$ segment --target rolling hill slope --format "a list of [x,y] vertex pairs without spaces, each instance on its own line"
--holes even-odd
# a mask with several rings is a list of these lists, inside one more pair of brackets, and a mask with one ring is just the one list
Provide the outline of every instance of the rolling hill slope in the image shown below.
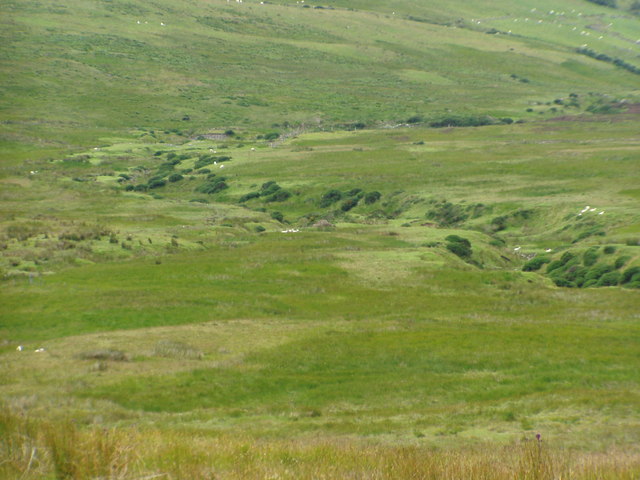
[[640,475],[640,381],[638,308],[640,287],[640,52],[637,2],[618,0],[616,8],[584,0],[542,1],[260,1],[23,0],[0,4],[0,477],[9,479],[64,478],[336,478],[635,479]]
[[92,144],[110,131],[126,132],[129,128],[176,129],[192,132],[244,125],[267,130],[272,124],[328,126],[358,123],[373,125],[402,122],[416,115],[434,118],[449,113],[489,114],[500,117],[527,118],[535,116],[525,111],[533,104],[590,92],[624,98],[638,91],[638,75],[577,53],[575,49],[585,44],[596,51],[638,66],[637,17],[625,10],[607,8],[581,0],[529,4],[508,2],[450,2],[436,7],[429,2],[337,2],[323,7],[289,3],[181,2],[113,2],[4,2],[2,9],[2,116],[5,149],[23,143],[68,147]]

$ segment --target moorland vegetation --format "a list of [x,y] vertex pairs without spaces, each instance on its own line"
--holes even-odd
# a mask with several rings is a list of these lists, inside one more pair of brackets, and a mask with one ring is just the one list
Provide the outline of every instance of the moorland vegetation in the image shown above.
[[341,478],[632,479],[640,476],[640,383],[638,306],[640,298],[640,109],[637,2],[471,0],[437,4],[415,0],[306,2],[68,1],[64,5],[46,1],[5,2],[0,8],[2,71],[0,203],[0,473],[3,478]]

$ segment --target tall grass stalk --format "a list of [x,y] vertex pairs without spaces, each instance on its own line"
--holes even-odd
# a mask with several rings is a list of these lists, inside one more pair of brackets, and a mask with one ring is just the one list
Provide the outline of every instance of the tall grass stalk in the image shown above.
[[319,479],[433,479],[542,480],[562,479],[575,480],[608,479],[631,480],[640,476],[640,454],[612,451],[597,453],[571,452],[538,439],[523,439],[506,445],[486,444],[455,449],[437,449],[425,446],[372,445],[362,441],[343,438],[272,440],[233,436],[218,436],[172,430],[107,429],[90,426],[82,428],[70,422],[31,419],[3,409],[0,413],[0,477],[10,480],[44,478],[69,479],[123,479],[156,478],[179,479]]

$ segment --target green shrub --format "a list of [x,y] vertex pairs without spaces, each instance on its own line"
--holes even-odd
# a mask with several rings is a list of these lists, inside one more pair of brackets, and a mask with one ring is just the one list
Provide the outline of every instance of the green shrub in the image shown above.
[[282,188],[274,181],[268,181],[261,186],[260,195],[261,196],[266,197],[272,195],[276,192]]
[[625,284],[636,281],[640,281],[640,266],[635,266],[629,268],[625,270],[620,281],[621,284]]
[[506,216],[499,216],[492,219],[491,222],[492,229],[497,232],[497,231],[501,231],[506,229],[507,227],[507,223],[508,217]]
[[631,258],[630,256],[621,256],[616,259],[614,263],[614,267],[615,269],[619,269],[623,267]]
[[356,207],[359,201],[357,198],[349,198],[340,207],[343,212],[346,212]]
[[446,248],[453,253],[463,259],[468,259],[472,254],[471,242],[467,239],[456,235],[450,235],[445,238],[446,242],[447,240]]
[[377,191],[373,191],[366,194],[364,197],[365,204],[370,205],[378,201],[381,197],[381,193]]
[[257,225],[254,230],[258,233],[262,233],[262,232],[266,231],[266,228],[261,225]]
[[555,260],[551,262],[550,262],[546,270],[547,273],[550,273],[555,270],[562,268],[565,264],[560,260]]
[[613,266],[607,265],[601,264],[603,265],[597,265],[591,268],[587,273],[585,277],[585,281],[592,280],[598,280],[604,275],[614,270]]
[[285,190],[280,189],[265,199],[266,202],[281,202],[285,201],[291,197],[292,195],[291,193]]
[[175,173],[168,177],[168,181],[174,183],[183,180],[184,178],[181,174]]
[[587,280],[583,283],[582,288],[587,288],[589,287],[596,286],[598,280],[594,279],[590,279],[588,280]]
[[617,4],[616,0],[586,0],[588,1],[602,6],[606,6],[612,8],[617,8]]
[[540,269],[543,265],[550,262],[550,259],[547,257],[535,257],[524,264],[522,271],[536,271]]
[[277,211],[271,212],[271,215],[270,215],[272,219],[276,220],[281,223],[284,221],[284,216],[281,212]]
[[571,260],[575,258],[575,254],[572,253],[567,251],[561,256],[560,261],[561,261],[563,265],[565,265]]
[[342,193],[338,190],[332,189],[327,192],[321,197],[320,206],[322,208],[328,207],[342,199]]
[[612,271],[601,276],[596,285],[599,286],[615,286],[619,284],[621,279],[621,274],[616,271]]
[[210,194],[214,194],[228,188],[228,186],[225,182],[226,178],[224,177],[216,177],[208,182],[201,185],[201,186],[197,187],[195,191],[201,193]]
[[455,226],[465,221],[469,217],[465,210],[461,205],[456,205],[446,201],[442,201],[435,206],[432,210],[427,213],[427,219],[435,220],[442,226]]
[[495,118],[485,115],[472,115],[468,116],[448,116],[436,121],[431,122],[429,125],[434,128],[453,127],[466,127],[490,125],[498,123]]
[[260,197],[260,193],[256,192],[251,192],[242,196],[239,200],[240,203],[243,203],[255,198],[259,198]]
[[347,192],[346,195],[348,197],[360,196],[361,192],[362,194],[362,189],[358,188],[354,188]]
[[155,177],[151,179],[150,179],[148,183],[148,188],[151,189],[163,187],[166,185],[166,181],[163,178]]
[[278,139],[280,136],[281,135],[277,132],[270,132],[272,133],[265,134],[263,138],[268,141],[270,141]]
[[556,286],[562,287],[575,288],[576,284],[574,283],[562,276],[555,276],[557,277],[552,277],[552,279]]
[[609,245],[604,247],[603,252],[606,254],[611,254],[615,253],[617,247]]
[[594,266],[598,259],[598,255],[597,253],[598,247],[592,247],[585,251],[583,255],[583,262],[585,266]]

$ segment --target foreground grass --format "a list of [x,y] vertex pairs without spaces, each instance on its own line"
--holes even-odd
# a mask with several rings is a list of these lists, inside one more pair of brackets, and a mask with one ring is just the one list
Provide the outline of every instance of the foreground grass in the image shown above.
[[560,449],[545,439],[532,436],[499,448],[487,444],[455,451],[414,446],[368,445],[357,440],[334,440],[258,441],[247,437],[212,436],[194,432],[151,430],[145,431],[126,429],[79,428],[69,422],[35,421],[4,409],[0,418],[0,453],[3,459],[0,470],[6,480],[46,478],[98,478],[131,479],[137,478],[204,479],[315,479],[319,478],[346,479],[411,479],[448,478],[548,480],[560,478],[574,480],[602,478],[632,480],[640,474],[640,458],[639,454],[610,451],[597,454],[587,454]]

